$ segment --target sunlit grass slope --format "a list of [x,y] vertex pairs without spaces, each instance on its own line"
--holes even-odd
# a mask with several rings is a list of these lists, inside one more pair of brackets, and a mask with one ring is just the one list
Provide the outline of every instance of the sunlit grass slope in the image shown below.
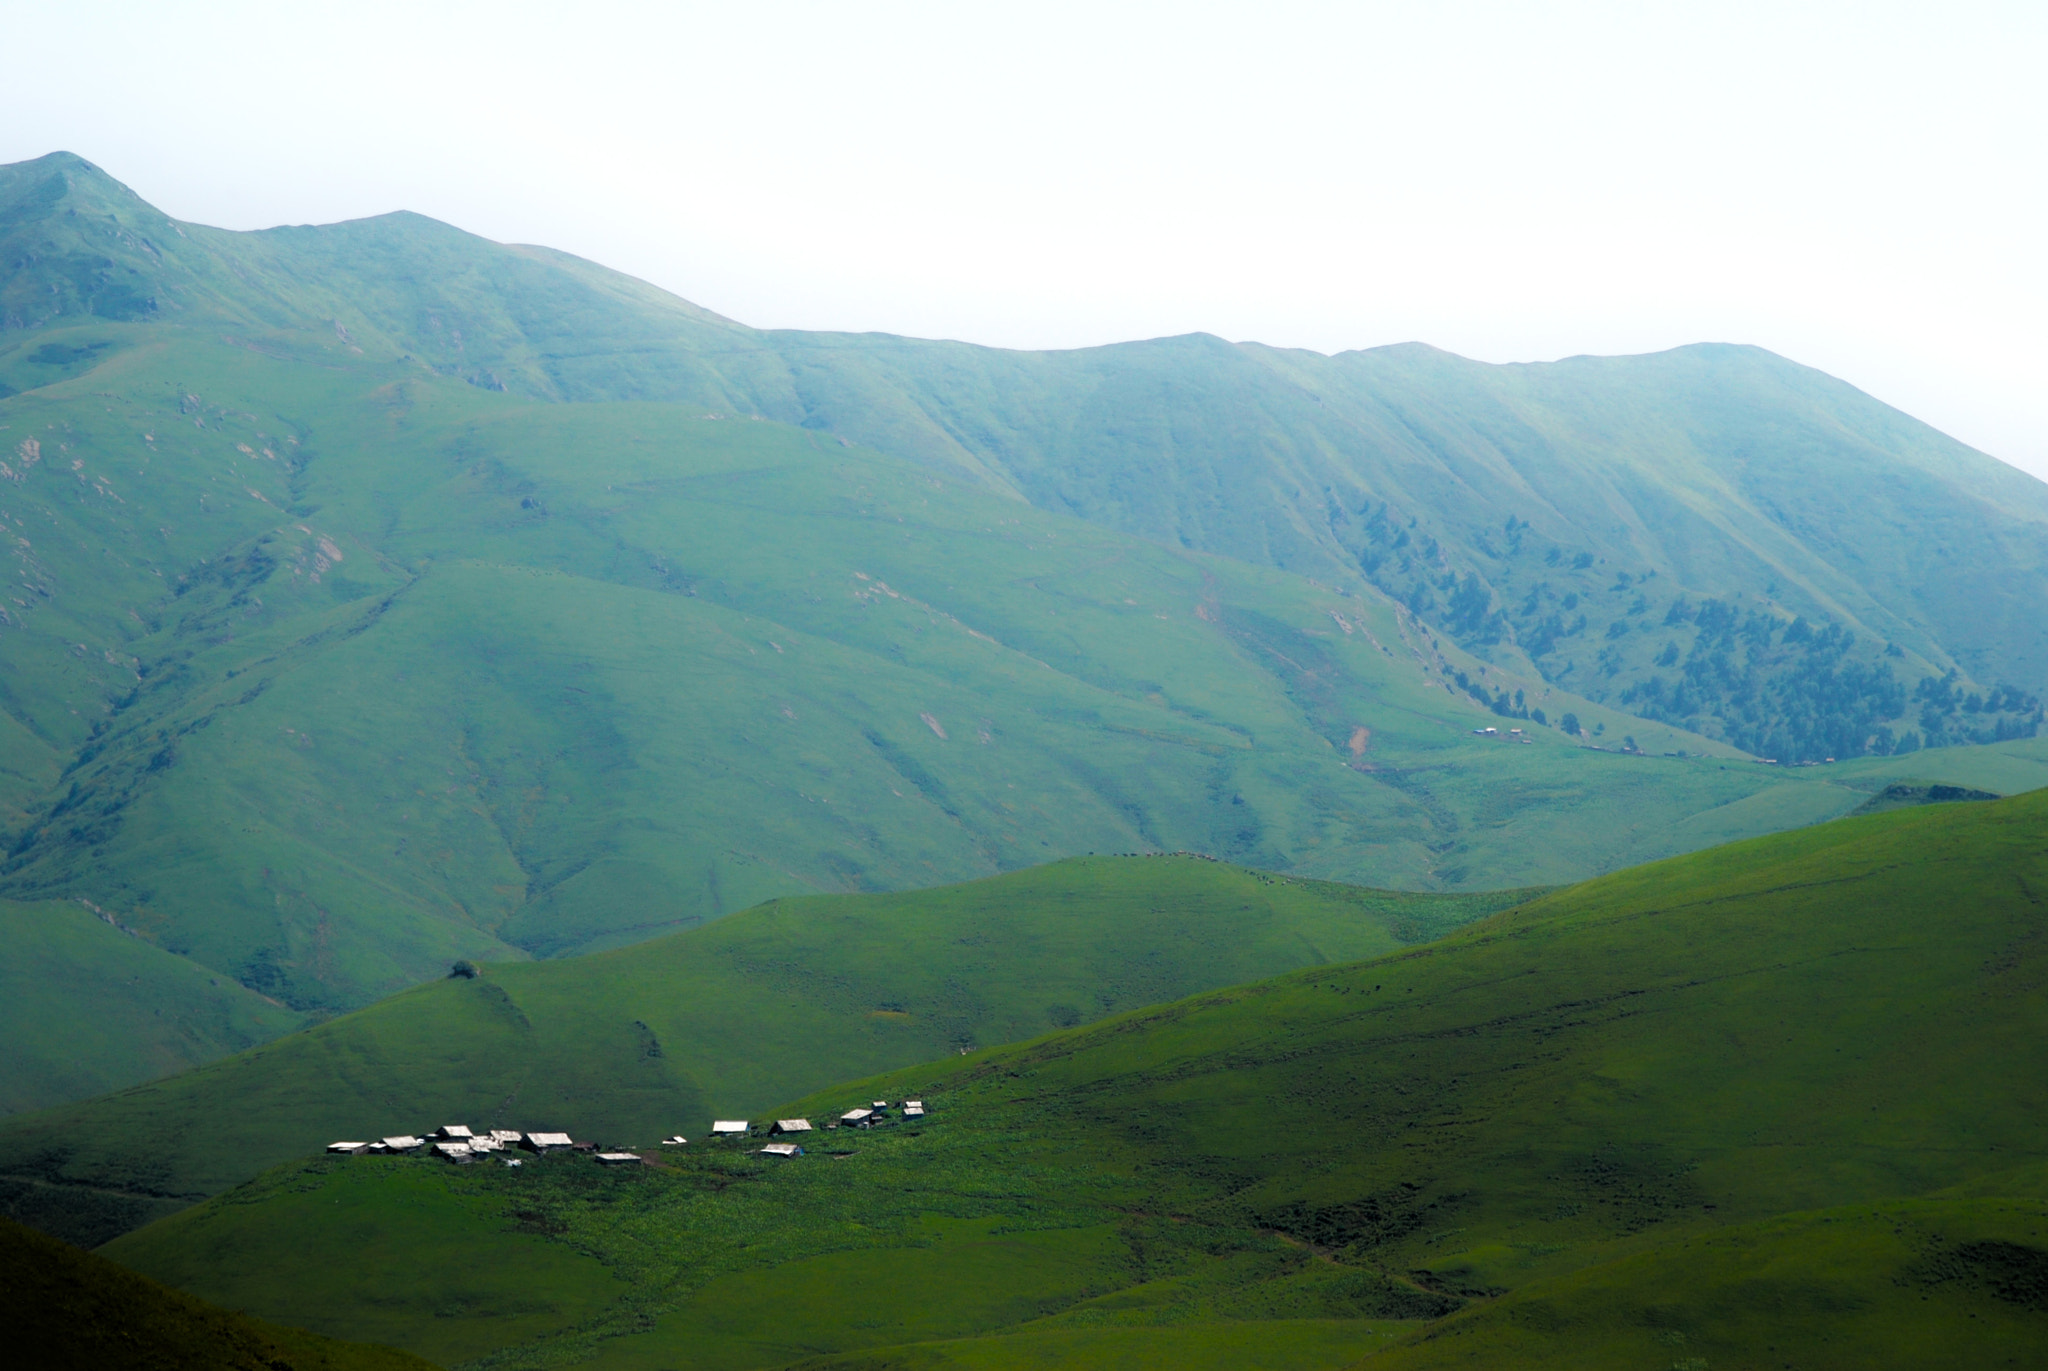
[[30,1217],[80,1241],[100,1241],[144,1218],[205,1196],[338,1137],[372,1138],[456,1122],[637,1139],[700,1134],[713,1118],[746,1114],[825,1083],[1086,1022],[1142,1005],[1301,966],[1346,961],[1426,940],[1516,901],[1516,892],[1469,895],[1402,894],[1282,878],[1194,858],[1081,858],[969,884],[904,895],[809,897],[760,906],[699,929],[584,958],[482,966],[474,979],[446,978],[272,1044],[156,1084],[29,1118],[0,1133],[0,1180]]
[[1839,1371],[1870,1367],[2031,1367],[2048,1351],[2048,1210],[2036,1178],[2026,1197],[1898,1199],[1800,1213],[1690,1236],[1522,1288],[1452,1318],[1368,1364],[1376,1371],[1483,1366],[1631,1371],[1643,1367],[1788,1366]]
[[[589,1354],[602,1367],[778,1366],[845,1352],[851,1365],[1024,1365],[1104,1339],[1188,1339],[1196,1328],[1351,1319],[1357,1356],[1374,1349],[1385,1319],[1444,1318],[1383,1353],[1395,1364],[1586,1365],[1923,1365],[1927,1346],[1946,1345],[1954,1365],[2028,1364],[2048,1351],[2040,1181],[2048,1169],[2048,1001],[2040,982],[2048,936],[2048,794],[1862,816],[1633,869],[1536,900],[1415,948],[1359,963],[1310,969],[816,1094],[773,1111],[823,1116],[874,1096],[923,1095],[935,1111],[924,1126],[831,1139],[790,1164],[698,1146],[661,1168],[622,1176],[564,1160],[517,1171],[392,1161],[305,1163],[119,1240],[110,1253],[202,1293],[345,1334],[375,1311],[318,1276],[329,1243],[321,1195],[383,1193],[388,1217],[400,1186],[432,1185],[472,1213],[506,1216],[605,1261],[633,1287],[596,1326],[499,1354],[496,1365]],[[1020,1272],[1001,1300],[977,1292],[979,1261],[1003,1259]],[[804,1313],[852,1280],[863,1297],[840,1317]],[[441,1334],[421,1315],[401,1345]]]
[[213,1306],[139,1276],[111,1262],[0,1218],[0,1309],[4,1309],[8,1358],[12,1364],[41,1371],[425,1371],[430,1363],[391,1348],[339,1342],[291,1328],[280,1327]]

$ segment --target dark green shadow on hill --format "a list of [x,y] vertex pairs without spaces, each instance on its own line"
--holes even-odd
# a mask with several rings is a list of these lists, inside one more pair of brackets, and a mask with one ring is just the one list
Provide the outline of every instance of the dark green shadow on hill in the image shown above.
[[336,1341],[295,1328],[282,1327],[206,1303],[0,1217],[0,1309],[5,1315],[6,1355],[14,1365],[41,1371],[427,1371],[429,1363],[393,1348]]

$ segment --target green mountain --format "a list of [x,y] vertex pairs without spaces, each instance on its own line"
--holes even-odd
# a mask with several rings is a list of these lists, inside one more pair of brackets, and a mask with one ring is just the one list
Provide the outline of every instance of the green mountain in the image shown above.
[[280,1328],[205,1303],[136,1275],[111,1262],[0,1218],[0,1288],[5,1290],[10,1354],[41,1371],[328,1371],[423,1371],[432,1364],[393,1349],[342,1343],[294,1329]]
[[1197,858],[1079,858],[987,880],[910,894],[812,897],[767,903],[703,927],[606,953],[544,962],[475,965],[342,1018],[167,1080],[15,1121],[0,1131],[0,1193],[11,1213],[87,1245],[220,1191],[331,1140],[426,1132],[446,1122],[569,1130],[573,1135],[696,1136],[713,1116],[742,1115],[834,1081],[986,1046],[1301,966],[1348,961],[1424,941],[1534,893],[1402,894],[1276,877]]
[[[117,973],[91,940],[24,932],[69,958],[45,994],[47,1033],[0,1063],[0,1102],[21,1109],[132,1080],[296,1023],[442,976],[449,964],[590,952],[680,929],[783,895],[933,887],[1082,853],[1189,850],[1316,879],[1435,891],[1547,885],[1849,811],[1892,782],[2013,792],[2046,782],[2021,638],[2040,633],[2028,587],[2033,486],[1806,372],[1809,395],[1718,362],[1703,380],[1673,360],[1502,370],[1394,353],[1322,360],[1196,338],[1058,355],[751,330],[562,253],[496,245],[414,215],[242,235],[171,221],[84,161],[61,154],[0,169],[0,508],[14,565],[0,609],[0,896],[50,909],[82,900],[199,979],[239,982],[246,1021],[76,1071],[61,1046]],[[1923,490],[1925,511],[1822,548],[1825,509],[1755,521],[1713,494],[1727,452],[1756,453],[1758,510],[1809,448],[1816,394],[1838,408],[1857,463]],[[1618,667],[1569,671],[1470,608],[1478,538],[1506,559],[1485,575],[1580,621]],[[1632,696],[1636,657],[1677,642],[1747,702],[1756,727]],[[1301,512],[1313,495],[1331,528],[1394,527],[1348,485],[1323,498],[1309,450],[1352,464],[1399,520],[1374,571]],[[1481,495],[1537,480],[1524,458],[1474,456],[1510,429],[1500,395],[1557,466],[1508,527]],[[1898,604],[1888,585],[1948,586],[1893,534],[1978,571],[1960,598]],[[1891,728],[1893,742],[2007,737],[1998,745],[1859,758]],[[1846,759],[1800,771],[1754,765],[1741,747]],[[1667,540],[1627,562],[1608,516]],[[1705,524],[1645,521],[1657,499],[1704,511]],[[1569,406],[1535,376],[1597,379]],[[1626,412],[1641,443],[1593,432]],[[1401,564],[1457,583],[1425,594]],[[1673,465],[1680,430],[1707,455]]]
[[[305,1160],[114,1242],[107,1253],[162,1280],[334,1333],[377,1336],[505,1367],[1201,1365],[1488,1367],[2029,1365],[2048,1349],[2048,1210],[2039,1137],[2048,1019],[2040,984],[2048,795],[1922,806],[1842,820],[1633,869],[1536,899],[1427,943],[1347,966],[1323,966],[824,1091],[769,1112],[825,1118],[868,1098],[922,1097],[926,1120],[825,1135],[789,1161],[702,1142],[625,1171],[558,1156],[515,1168],[382,1158]],[[336,1252],[464,1252],[413,1291],[330,1272]],[[548,1310],[515,1317],[510,1302],[547,1269],[563,1293]]]
[[320,332],[377,357],[403,357],[472,383],[555,400],[654,399],[704,405],[827,431],[1049,508],[1151,538],[1384,592],[1472,652],[1574,692],[1723,738],[1757,754],[1806,760],[2032,734],[2048,656],[2036,611],[2048,572],[2048,488],[1821,374],[1754,348],[1707,345],[1652,356],[1491,367],[1413,344],[1329,357],[1195,336],[1060,353],[1022,353],[892,337],[755,331],[560,252],[492,245],[415,215],[242,235],[173,223],[80,159],[56,154],[0,171],[0,237],[17,269],[0,295],[7,327],[33,329],[89,318],[174,320]]

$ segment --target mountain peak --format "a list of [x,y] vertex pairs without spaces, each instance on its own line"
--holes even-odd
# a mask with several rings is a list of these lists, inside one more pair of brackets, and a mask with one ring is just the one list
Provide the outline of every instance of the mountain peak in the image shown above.
[[0,166],[0,255],[11,267],[0,287],[0,331],[39,327],[60,317],[76,315],[125,320],[151,317],[163,306],[167,246],[183,236],[171,220],[97,166],[76,154],[60,151],[27,161]]
[[26,223],[72,213],[136,219],[166,225],[169,220],[125,185],[88,160],[67,151],[56,151],[34,159],[0,166],[0,233]]

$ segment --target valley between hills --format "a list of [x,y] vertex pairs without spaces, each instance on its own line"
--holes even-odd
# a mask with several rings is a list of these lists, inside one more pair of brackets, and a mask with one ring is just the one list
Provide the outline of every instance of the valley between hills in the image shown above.
[[[565,253],[493,243],[414,215],[238,234],[171,220],[79,157],[0,166],[0,516],[12,572],[0,619],[0,1183],[0,1250],[75,1318],[140,1329],[174,1366],[777,1367],[1599,1367],[2032,1365],[2048,1342],[2040,1118],[2048,488],[1811,369],[1747,346],[1495,368],[1415,345],[1328,357],[1196,336],[1058,353],[750,328]],[[325,1144],[445,1125],[565,1130],[642,1162],[322,1156]],[[712,1118],[814,1118],[908,1095],[930,1111],[775,1157],[703,1135]]]

